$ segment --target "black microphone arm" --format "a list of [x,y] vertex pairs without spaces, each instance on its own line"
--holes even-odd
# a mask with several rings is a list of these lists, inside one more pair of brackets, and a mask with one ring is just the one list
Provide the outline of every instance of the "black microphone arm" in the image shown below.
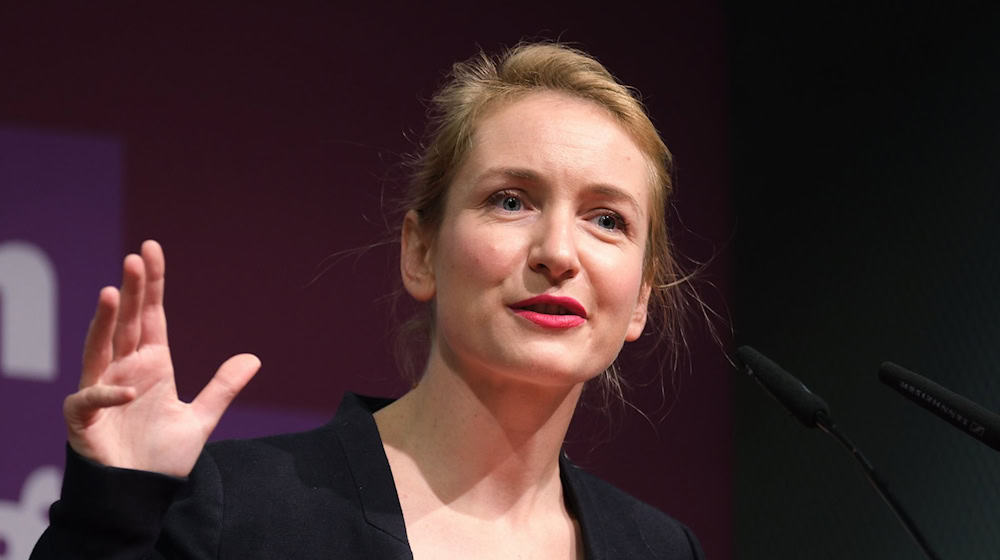
[[875,471],[872,465],[851,440],[837,428],[830,415],[828,407],[823,399],[811,392],[803,383],[756,350],[748,346],[743,346],[737,349],[736,354],[743,364],[745,372],[756,381],[805,425],[810,428],[817,427],[840,443],[854,458],[860,466],[865,476],[927,557],[932,560],[940,560],[915,523]]
[[885,362],[880,366],[879,377],[881,381],[922,407],[930,411],[956,427],[994,449],[1000,451],[1000,415],[993,413],[972,401],[941,386],[905,368],[890,362]]

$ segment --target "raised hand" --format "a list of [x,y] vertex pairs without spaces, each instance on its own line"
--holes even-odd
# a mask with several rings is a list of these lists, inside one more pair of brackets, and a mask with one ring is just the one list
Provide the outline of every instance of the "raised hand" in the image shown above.
[[236,355],[227,360],[193,402],[186,403],[178,399],[167,339],[166,321],[163,304],[165,260],[161,247],[154,241],[145,241],[140,255],[130,254],[124,259],[121,291],[109,286],[101,290],[97,308],[86,338],[79,391],[65,398],[64,411],[70,444],[76,452],[105,465],[151,471],[182,477],[189,474],[211,432],[232,400],[260,368],[260,360],[251,354]]

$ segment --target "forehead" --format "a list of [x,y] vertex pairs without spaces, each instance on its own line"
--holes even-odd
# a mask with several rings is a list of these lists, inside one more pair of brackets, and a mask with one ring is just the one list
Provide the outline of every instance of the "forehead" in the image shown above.
[[479,175],[501,169],[513,174],[519,173],[560,186],[589,186],[622,190],[646,206],[649,198],[651,174],[647,158],[629,134],[608,110],[593,102],[557,92],[537,92],[499,104],[480,117],[474,128],[469,152],[457,174],[453,187],[476,180]]

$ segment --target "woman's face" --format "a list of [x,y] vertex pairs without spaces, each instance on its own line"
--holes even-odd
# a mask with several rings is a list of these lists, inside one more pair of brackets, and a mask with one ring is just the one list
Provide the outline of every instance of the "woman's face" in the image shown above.
[[435,307],[435,338],[432,350],[453,370],[466,374],[501,375],[548,385],[569,385],[588,380],[610,366],[626,340],[635,340],[644,328],[649,287],[643,284],[643,262],[649,219],[649,169],[641,151],[607,111],[593,103],[554,92],[534,93],[488,112],[477,124],[470,153],[455,177],[447,195],[444,215],[437,234],[424,244],[404,242],[404,284],[417,299],[432,300]]

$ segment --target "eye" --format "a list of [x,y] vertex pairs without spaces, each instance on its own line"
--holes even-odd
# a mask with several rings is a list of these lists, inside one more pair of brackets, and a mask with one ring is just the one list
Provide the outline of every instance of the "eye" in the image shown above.
[[507,212],[519,212],[525,207],[522,198],[516,193],[508,191],[501,191],[492,195],[489,200],[489,204],[493,207],[501,209]]
[[511,211],[519,211],[522,207],[522,203],[520,199],[514,196],[507,196],[502,199],[501,205],[504,210]]
[[594,218],[594,223],[601,228],[610,231],[628,232],[628,225],[622,216],[616,213],[604,213]]

